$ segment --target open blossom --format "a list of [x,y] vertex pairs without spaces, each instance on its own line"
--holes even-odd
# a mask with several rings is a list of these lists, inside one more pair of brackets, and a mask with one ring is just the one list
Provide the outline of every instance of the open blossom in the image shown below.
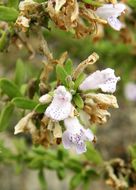
[[99,71],[99,70],[95,72],[89,76],[83,81],[79,87],[80,90],[92,90],[99,89],[99,88],[104,92],[114,93],[116,89],[116,85],[117,83],[120,79],[120,77],[116,77],[114,73],[114,70],[109,68],[101,71]]
[[45,112],[45,115],[55,121],[59,121],[63,120],[67,118],[71,115],[72,109],[73,107],[71,103],[72,97],[72,95],[68,92],[64,86],[59,86],[54,92],[54,96],[52,101],[50,105],[47,108]]
[[136,84],[135,84],[131,82],[130,82],[126,84],[124,92],[125,93],[125,97],[129,100],[134,101],[136,101]]
[[121,14],[122,13],[123,13],[126,8],[126,6],[125,5],[121,3],[116,3],[118,4],[105,4],[101,7],[98,8],[95,12],[96,15],[103,19],[107,20],[108,24],[114,29],[119,31],[123,26],[124,28],[124,24],[119,21],[118,18]]
[[75,148],[77,153],[80,154],[84,152],[86,152],[86,146],[85,142],[88,141],[92,142],[94,140],[94,136],[90,129],[84,129],[84,128],[80,123],[77,117],[72,117],[74,118],[68,118],[64,120],[64,124],[66,128],[66,132],[65,130],[62,136],[62,141],[64,148],[69,149],[73,147]]

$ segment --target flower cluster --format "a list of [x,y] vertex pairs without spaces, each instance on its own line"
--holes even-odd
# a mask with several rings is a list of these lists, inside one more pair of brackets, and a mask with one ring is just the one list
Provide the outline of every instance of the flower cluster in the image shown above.
[[121,3],[117,3],[111,4],[113,3],[106,4],[98,2],[98,4],[94,5],[93,4],[85,3],[84,1],[70,0],[48,0],[47,2],[43,3],[37,3],[32,0],[25,0],[20,2],[19,8],[20,12],[19,16],[16,22],[16,25],[24,31],[26,31],[29,27],[30,23],[34,23],[35,22],[43,26],[44,26],[45,22],[47,15],[56,25],[56,26],[63,30],[70,31],[74,33],[77,38],[80,38],[93,33],[97,31],[97,27],[98,29],[100,24],[104,25],[108,23],[112,28],[118,31],[119,30],[125,26],[125,24],[121,23],[117,18],[123,14],[127,8],[125,4]]
[[[98,24],[104,24],[108,23],[112,28],[116,30],[120,30],[124,25],[117,18],[123,13],[126,8],[125,4],[120,3],[114,4],[104,4],[97,8],[98,7],[93,7],[88,4],[79,2],[76,0],[53,0],[55,1],[49,0],[48,3],[48,11],[51,18],[56,24],[59,28],[66,30],[74,29],[75,32],[77,37],[81,37],[87,35],[85,34],[93,33],[94,30],[95,32],[95,25]],[[85,24],[84,20],[86,20],[88,24],[88,25]]]
[[[46,105],[43,115],[39,115],[34,111],[30,113],[23,118],[18,123],[15,128],[15,134],[22,132],[29,131],[33,138],[34,143],[38,143],[47,146],[50,144],[58,144],[62,141],[63,146],[67,149],[74,148],[78,154],[80,154],[86,151],[86,141],[94,142],[96,138],[90,128],[93,123],[99,124],[103,124],[107,121],[107,117],[111,114],[107,111],[109,107],[118,108],[116,97],[111,94],[115,92],[117,83],[120,79],[120,77],[116,77],[113,69],[108,68],[101,71],[98,70],[86,77],[83,71],[89,65],[94,63],[98,58],[97,54],[94,53],[81,63],[77,67],[73,72],[71,64],[67,61],[64,65],[58,63],[56,67],[57,81],[57,85],[50,91],[39,98],[40,105]],[[40,119],[40,127],[37,128],[35,122]]]

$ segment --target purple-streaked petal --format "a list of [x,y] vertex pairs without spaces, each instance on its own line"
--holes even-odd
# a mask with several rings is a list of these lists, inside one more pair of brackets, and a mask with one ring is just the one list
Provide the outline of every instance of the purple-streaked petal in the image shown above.
[[107,20],[109,25],[114,29],[118,31],[125,26],[124,25],[124,24],[119,21],[116,17],[110,16],[110,18],[109,16]]
[[69,102],[64,103],[66,102],[59,102],[59,101],[57,102],[53,101],[47,108],[45,112],[45,115],[50,118],[56,121],[60,121],[65,119],[68,118],[71,112],[72,108],[72,104]]
[[45,115],[53,120],[58,121],[64,120],[65,119],[69,117],[71,113],[72,109],[71,98],[72,100],[72,95],[68,92],[64,86],[58,86],[58,87],[54,92],[54,94],[53,99],[51,103],[47,108],[45,112]]
[[84,142],[80,143],[82,144],[78,144],[75,146],[77,154],[82,154],[82,153],[86,152],[87,148],[86,150],[86,146]]
[[65,131],[62,136],[62,142],[65,149],[67,149],[71,148],[73,144],[69,139],[69,132],[67,131]]
[[112,93],[115,92],[116,88],[116,85],[117,83],[120,79],[120,77],[116,77],[114,73],[114,70],[109,68],[101,71],[96,71],[96,72],[92,74],[84,80],[81,84],[79,88],[81,90],[86,90],[99,89],[99,88],[104,92],[108,92]]

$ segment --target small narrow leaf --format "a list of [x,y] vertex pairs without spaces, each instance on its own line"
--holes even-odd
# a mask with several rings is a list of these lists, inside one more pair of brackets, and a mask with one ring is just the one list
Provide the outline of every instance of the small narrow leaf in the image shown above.
[[83,177],[82,173],[77,173],[79,174],[74,175],[70,182],[70,189],[73,190],[75,189],[80,185],[83,178]]
[[79,75],[75,81],[74,89],[78,89],[79,85],[82,83],[86,76],[84,73],[83,73],[79,74]]
[[19,108],[33,110],[37,104],[38,103],[34,101],[26,98],[21,97],[17,97],[12,100],[12,101],[15,105],[15,106]]
[[64,167],[60,167],[57,171],[57,175],[60,180],[63,180],[64,179],[66,175],[65,168]]
[[56,70],[57,78],[64,84],[66,84],[66,78],[68,75],[64,68],[60,65],[59,64],[56,66]]
[[10,122],[10,118],[11,119],[14,107],[15,106],[11,103],[10,103],[6,105],[3,109],[0,114],[0,131],[1,131],[5,130],[8,126]]
[[23,61],[20,59],[18,59],[16,64],[15,79],[15,83],[19,86],[24,82],[25,76],[25,69]]
[[5,31],[0,31],[1,36],[0,39],[0,51],[3,51],[7,44],[7,40],[8,36],[7,38],[7,32]]
[[35,112],[40,113],[44,113],[47,107],[47,105],[38,104],[35,108],[34,107]]
[[38,176],[39,182],[40,182],[41,190],[47,190],[48,189],[47,186],[46,178],[45,178],[43,169],[40,169]]
[[136,171],[136,160],[135,158],[132,162],[132,166],[135,171]]
[[65,64],[64,67],[65,71],[70,75],[72,74],[73,68],[73,64],[71,59],[68,59]]
[[71,159],[73,158],[69,159],[66,163],[65,162],[66,168],[73,170],[73,171],[78,173],[82,171],[82,166],[80,162],[81,161],[79,161],[75,159]]
[[135,144],[131,146],[129,146],[128,150],[132,158],[132,159],[136,159],[136,144]]
[[3,78],[4,79],[0,79],[0,87],[5,94],[6,94],[11,98],[18,97],[22,96],[22,95],[18,88],[14,83],[7,79]]
[[76,94],[73,99],[75,104],[77,104],[75,105],[81,109],[83,109],[84,105],[84,104],[83,100],[79,94]]
[[102,158],[100,154],[93,146],[93,144],[92,146],[89,142],[89,146],[87,148],[88,151],[85,153],[86,158],[89,160],[90,160],[90,162],[97,164],[101,164],[102,162]]
[[16,21],[16,20],[18,16],[18,11],[16,9],[8,7],[2,6],[0,6],[0,20],[9,22],[13,22]]

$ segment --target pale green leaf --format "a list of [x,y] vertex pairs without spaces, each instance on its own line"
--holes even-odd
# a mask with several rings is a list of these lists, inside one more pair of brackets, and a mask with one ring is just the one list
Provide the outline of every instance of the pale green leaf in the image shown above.
[[0,114],[0,131],[3,131],[4,130],[9,126],[10,120],[11,119],[14,107],[15,106],[11,103],[8,103],[2,110]]

